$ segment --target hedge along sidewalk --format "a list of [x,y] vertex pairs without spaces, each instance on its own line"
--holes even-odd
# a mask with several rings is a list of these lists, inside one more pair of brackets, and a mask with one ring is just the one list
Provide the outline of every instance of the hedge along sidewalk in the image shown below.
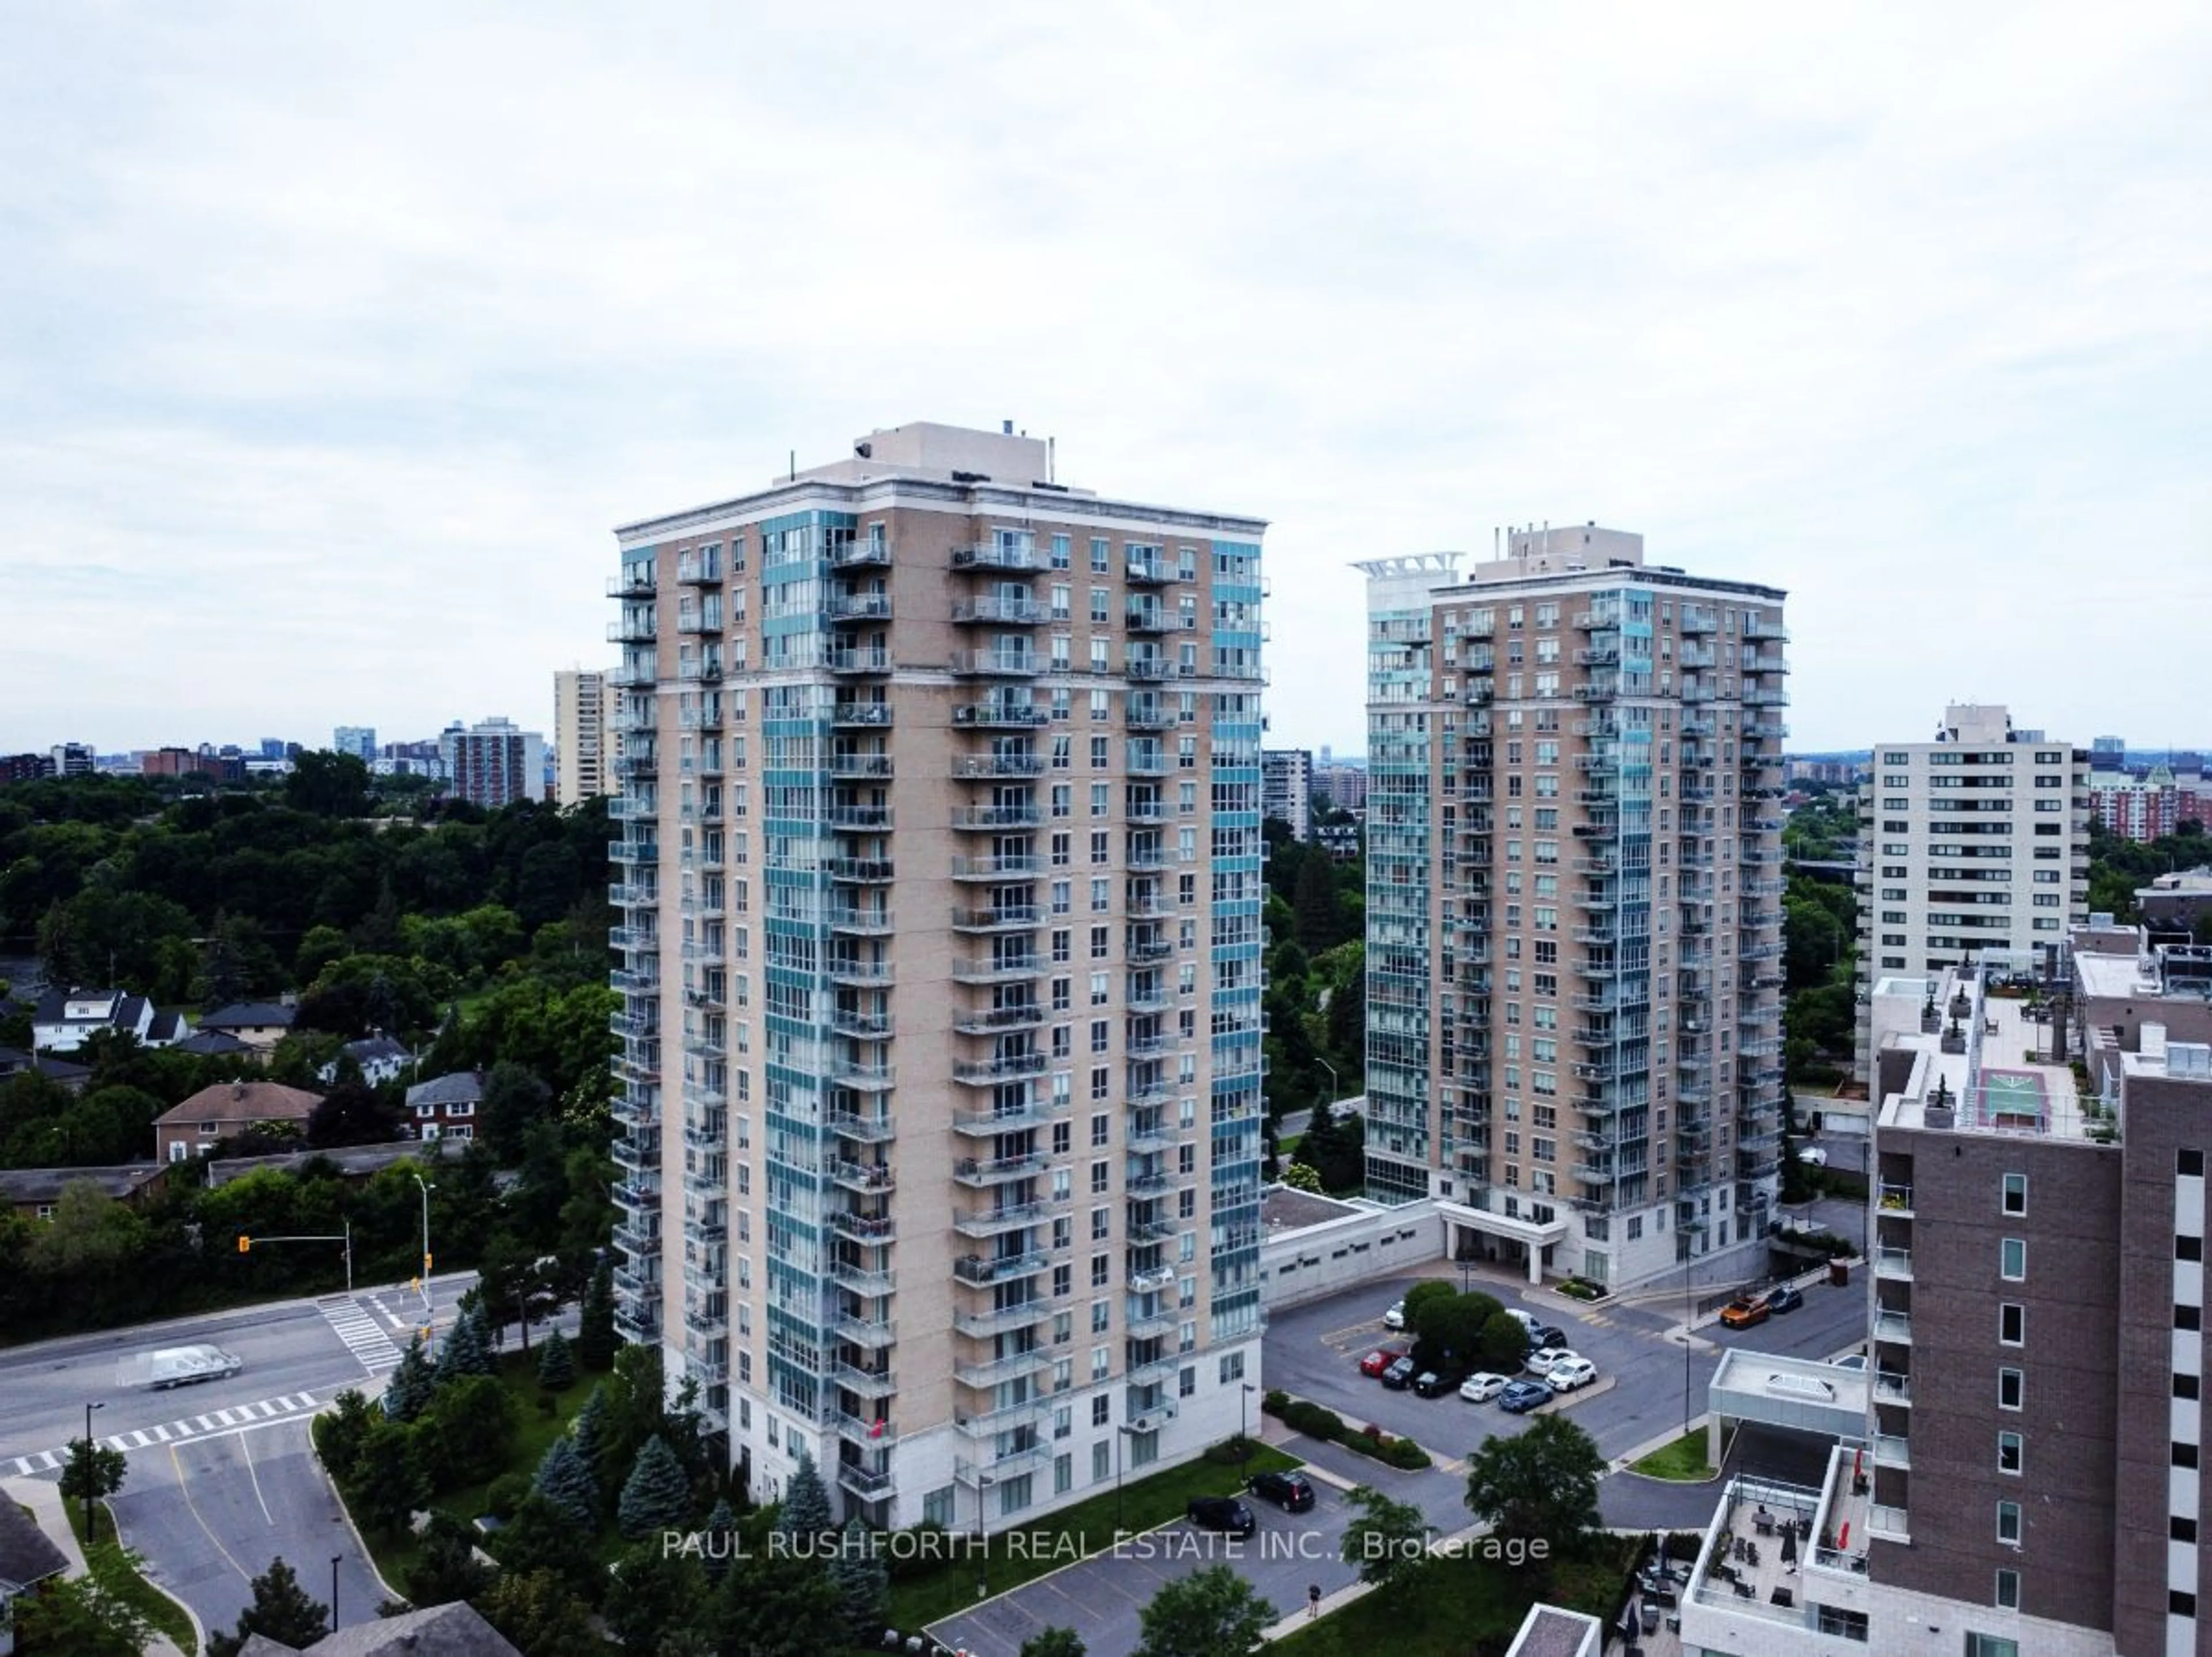
[[[1437,1458],[1409,1436],[1389,1434],[1376,1423],[1354,1427],[1329,1407],[1289,1394],[1279,1389],[1270,1389],[1262,1399],[1262,1420],[1277,1419],[1286,1432],[1337,1445],[1399,1472],[1420,1472],[1437,1466]],[[1336,1423],[1334,1429],[1316,1430],[1318,1416]],[[1410,1447],[1401,1461],[1386,1453],[1400,1446]],[[1297,1422],[1290,1418],[1293,1411],[1301,1412]]]

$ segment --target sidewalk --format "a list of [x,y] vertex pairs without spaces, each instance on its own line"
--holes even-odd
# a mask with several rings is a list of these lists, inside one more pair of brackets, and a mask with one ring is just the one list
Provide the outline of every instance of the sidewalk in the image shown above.
[[[86,1560],[69,1521],[58,1484],[44,1479],[27,1478],[0,1478],[0,1495],[31,1510],[36,1522],[69,1561],[68,1575],[73,1578],[86,1574]],[[146,1657],[183,1657],[178,1648],[163,1635],[152,1634],[145,1648]]]

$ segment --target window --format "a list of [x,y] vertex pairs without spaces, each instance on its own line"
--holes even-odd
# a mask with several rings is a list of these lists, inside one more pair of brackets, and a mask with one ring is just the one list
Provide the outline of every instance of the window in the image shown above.
[[2192,1443],[2176,1442],[2171,1444],[2170,1463],[2172,1467],[2183,1469],[2197,1469],[2200,1461],[2199,1446]]
[[2007,1238],[2001,1241],[2001,1277],[2008,1281],[2023,1281],[2026,1276],[2026,1241],[2021,1239]]
[[2016,1611],[2021,1607],[2020,1573],[2015,1569],[2002,1569],[1996,1572],[1994,1603],[1998,1608]]
[[2172,1396],[2177,1399],[2197,1400],[2201,1394],[2201,1379],[2198,1375],[2176,1372],[2172,1378]]
[[2000,1344],[2015,1346],[2025,1345],[2025,1307],[2016,1303],[2000,1303]]
[[2001,1368],[1998,1371],[1999,1408],[2002,1410],[2017,1411],[2024,1408],[2024,1371],[2015,1368]]
[[1095,1427],[1103,1427],[1109,1424],[1111,1417],[1111,1395],[1102,1395],[1091,1399],[1091,1424]]
[[1093,1444],[1091,1460],[1091,1479],[1094,1484],[1102,1483],[1113,1476],[1111,1463],[1112,1446],[1105,1440]]
[[2021,1543],[2023,1534],[2021,1503],[2003,1500],[1996,1504],[1996,1539],[2002,1544],[2014,1545]]
[[2197,1595],[2191,1592],[2176,1589],[2169,1590],[2168,1603],[2169,1614],[2173,1617],[2193,1619],[2197,1613]]
[[948,1530],[953,1525],[955,1518],[955,1487],[949,1484],[925,1494],[923,1503],[924,1521]]
[[2018,1642],[2010,1639],[1970,1631],[1966,1636],[1965,1657],[2021,1657]]
[[2204,1153],[2200,1150],[2181,1150],[2177,1152],[2177,1173],[2179,1177],[2203,1178],[2204,1174]]
[[2002,1178],[2002,1211],[2008,1215],[2025,1215],[2027,1202],[2027,1176],[2023,1174],[2007,1173]]
[[2169,1536],[2171,1540],[2193,1545],[2197,1541],[2198,1531],[2197,1520],[2193,1518],[2175,1515],[2169,1518]]
[[1997,1435],[1998,1466],[2000,1472],[2019,1476],[2023,1471],[2024,1438],[2019,1432],[2003,1431]]
[[2176,1236],[2174,1255],[2177,1260],[2191,1262],[2202,1262],[2203,1256],[2203,1238],[2195,1235],[2184,1235]]

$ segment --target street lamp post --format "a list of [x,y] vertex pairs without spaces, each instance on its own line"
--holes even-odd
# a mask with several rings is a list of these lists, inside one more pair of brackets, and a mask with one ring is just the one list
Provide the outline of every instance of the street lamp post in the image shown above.
[[994,1476],[978,1473],[978,1504],[976,1533],[977,1583],[976,1597],[979,1602],[988,1597],[988,1557],[986,1529],[986,1511],[987,1492],[996,1482]]
[[1340,1091],[1340,1082],[1336,1069],[1327,1060],[1316,1054],[1315,1060],[1330,1077],[1331,1090],[1330,1098],[1322,1102],[1322,1108],[1325,1111],[1332,1107],[1336,1096]]
[[330,1561],[331,1571],[331,1629],[332,1633],[337,1632],[339,1624],[338,1597],[338,1573],[342,1555],[332,1555]]
[[428,1196],[434,1184],[424,1181],[418,1171],[412,1175],[421,1190],[422,1205],[422,1297],[426,1322],[429,1320],[433,1310],[430,1278],[433,1258],[430,1248]]
[[97,1481],[94,1476],[94,1447],[92,1429],[92,1412],[105,1407],[104,1401],[87,1402],[85,1417],[83,1472],[85,1480],[84,1498],[84,1527],[88,1548],[94,1539],[94,1491]]

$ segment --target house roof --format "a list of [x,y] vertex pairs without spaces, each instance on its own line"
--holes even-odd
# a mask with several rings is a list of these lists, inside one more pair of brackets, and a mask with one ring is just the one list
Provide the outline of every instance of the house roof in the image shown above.
[[204,1029],[174,1043],[174,1050],[185,1053],[203,1056],[231,1056],[252,1052],[252,1046],[226,1030]]
[[520,1653],[466,1602],[457,1602],[345,1627],[301,1649],[255,1634],[241,1648],[239,1657],[520,1657]]
[[198,1022],[201,1029],[229,1029],[273,1026],[289,1028],[295,1018],[295,1008],[276,1003],[258,1002],[234,1004],[206,1015]]
[[114,989],[49,989],[41,995],[33,1014],[33,1023],[40,1024],[136,1029],[149,1010],[147,998]]
[[66,1569],[70,1562],[34,1520],[12,1500],[0,1496],[0,1588],[15,1592]]
[[87,1080],[93,1074],[90,1067],[43,1053],[36,1056],[33,1062],[38,1071],[48,1079],[65,1085]]
[[190,1028],[181,1012],[156,1010],[146,1034],[145,1040],[149,1044],[168,1045],[176,1043],[190,1033]]
[[320,1095],[283,1084],[262,1081],[237,1081],[206,1087],[155,1119],[155,1127],[212,1120],[232,1122],[277,1121],[304,1121],[321,1100]]
[[0,1197],[15,1204],[53,1201],[70,1184],[89,1181],[112,1199],[125,1197],[165,1173],[165,1165],[151,1162],[116,1166],[0,1169]]
[[378,1035],[345,1044],[342,1051],[364,1065],[378,1060],[404,1062],[412,1058],[411,1049],[389,1035]]
[[480,1071],[461,1071],[450,1073],[413,1086],[407,1090],[406,1103],[411,1108],[426,1106],[480,1102],[483,1094],[484,1077]]
[[32,1062],[32,1055],[22,1050],[0,1046],[0,1076],[6,1076],[29,1068]]

